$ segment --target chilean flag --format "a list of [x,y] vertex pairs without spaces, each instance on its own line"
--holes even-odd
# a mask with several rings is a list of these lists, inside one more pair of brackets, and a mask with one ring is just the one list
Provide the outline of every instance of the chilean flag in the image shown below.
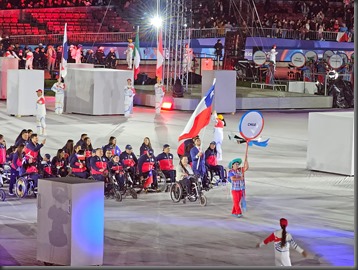
[[143,186],[144,188],[148,188],[153,182],[153,177],[152,170],[150,170],[148,176],[148,177],[145,182]]
[[62,53],[61,65],[60,76],[61,77],[65,78],[67,74],[67,67],[68,53],[68,49],[67,32],[67,23],[65,23],[64,34],[63,42]]
[[178,138],[179,144],[178,150],[180,147],[181,149],[181,145],[186,139],[190,139],[196,136],[200,133],[201,129],[208,125],[210,121],[213,101],[214,96],[214,92],[216,79],[214,79],[213,84],[199,103],[189,120],[182,133]]
[[347,42],[349,41],[349,37],[347,33],[348,32],[339,32],[338,31],[336,40],[339,42]]
[[164,61],[163,52],[162,35],[162,30],[160,29],[158,40],[157,56],[156,73],[156,77],[161,80],[162,80],[163,66],[163,59]]

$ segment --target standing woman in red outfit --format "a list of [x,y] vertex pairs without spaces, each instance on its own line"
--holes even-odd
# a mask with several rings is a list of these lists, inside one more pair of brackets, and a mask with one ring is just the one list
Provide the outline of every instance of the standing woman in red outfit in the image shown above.
[[241,203],[245,200],[245,173],[248,169],[249,167],[247,158],[247,154],[246,153],[245,159],[244,166],[240,167],[240,166],[242,162],[241,158],[237,158],[231,161],[228,166],[230,170],[228,173],[228,180],[231,184],[231,188],[232,198],[233,202],[232,215],[239,218],[243,216],[242,213],[242,207]]

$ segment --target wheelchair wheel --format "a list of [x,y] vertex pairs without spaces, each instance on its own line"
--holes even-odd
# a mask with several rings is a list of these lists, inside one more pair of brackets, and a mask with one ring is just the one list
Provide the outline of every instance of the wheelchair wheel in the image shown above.
[[178,183],[174,183],[171,187],[170,194],[172,201],[176,203],[179,202],[182,196],[182,188],[180,184]]
[[119,191],[115,191],[114,196],[116,200],[116,201],[121,202],[122,200],[122,195]]
[[24,198],[27,194],[28,190],[28,183],[27,179],[21,177],[16,180],[15,188],[15,192],[16,196],[20,198]]
[[131,188],[129,192],[130,192],[130,196],[131,195],[133,199],[137,199],[138,197],[136,190],[133,188]]
[[201,195],[200,198],[200,205],[202,206],[206,206],[207,204],[207,199],[205,195]]
[[166,182],[167,180],[164,174],[162,173],[164,172],[159,171],[157,175],[158,190],[159,188],[161,192],[165,192],[165,191],[167,187],[167,182]]
[[6,197],[6,194],[4,190],[0,189],[0,201],[5,201]]

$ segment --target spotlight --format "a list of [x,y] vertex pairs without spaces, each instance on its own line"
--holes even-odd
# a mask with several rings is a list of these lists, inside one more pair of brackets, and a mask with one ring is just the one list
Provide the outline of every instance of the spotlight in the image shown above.
[[163,21],[162,18],[161,18],[157,16],[153,17],[150,21],[151,25],[155,26],[157,28],[161,27]]

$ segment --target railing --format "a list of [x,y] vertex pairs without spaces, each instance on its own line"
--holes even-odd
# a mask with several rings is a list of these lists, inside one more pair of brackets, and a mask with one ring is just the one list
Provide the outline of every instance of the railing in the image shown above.
[[[127,42],[128,39],[133,37],[133,32],[108,32],[104,33],[68,33],[67,37],[69,43],[96,43],[101,42],[99,43],[108,42]],[[23,35],[11,36],[11,41],[16,43],[17,42],[20,44],[36,44],[40,43],[47,44],[62,44],[63,40],[63,34],[47,34],[45,35]]]
[[[310,31],[306,33],[302,33],[302,32],[298,30],[288,29],[281,29],[281,30],[270,28],[238,27],[240,28],[224,29],[211,28],[203,29],[191,29],[191,38],[210,38],[225,37],[227,31],[239,31],[246,34],[246,36],[259,37],[271,37],[276,38],[295,39],[299,39],[306,40],[304,39],[315,40],[320,40],[320,38],[317,31]],[[337,32],[333,32],[323,31],[322,36],[323,40],[330,41],[336,41],[337,36]]]
[[[248,36],[259,37],[272,37],[289,39],[316,40],[321,40],[317,31],[310,31],[306,33],[302,33],[297,30],[287,29],[283,29],[279,32],[275,31],[278,29],[266,28],[254,28],[252,27],[246,28],[240,27],[242,28],[234,28],[230,31],[240,31]],[[126,42],[129,38],[133,38],[136,34],[133,32],[106,32],[104,33],[68,33],[68,39],[70,43],[89,43],[120,42]],[[11,41],[18,42],[21,44],[35,44],[42,43],[46,44],[50,43],[55,44],[61,44],[63,39],[63,34],[48,34],[44,35],[19,35],[11,36]],[[200,38],[216,38],[225,37],[227,30],[214,28],[209,28],[205,29],[191,29],[191,39]],[[331,32],[325,31],[322,36],[323,40],[330,41],[336,41],[337,36],[337,32]],[[350,39],[353,43],[353,38]]]

